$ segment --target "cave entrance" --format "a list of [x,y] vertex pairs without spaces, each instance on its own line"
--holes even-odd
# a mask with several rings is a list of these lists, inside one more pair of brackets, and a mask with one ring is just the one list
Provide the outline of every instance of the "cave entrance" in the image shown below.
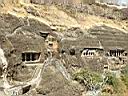
[[45,39],[48,37],[49,33],[50,32],[40,32],[40,36],[44,38]]
[[34,61],[38,61],[40,57],[40,54],[42,53],[38,52],[26,52],[22,53],[22,60],[23,62]]
[[99,56],[103,51],[103,49],[95,48],[84,48],[81,52],[81,56],[84,57],[88,57]]
[[82,52],[82,56],[94,56],[96,52],[95,50],[85,50]]
[[70,55],[75,55],[75,49],[70,49]]
[[109,54],[110,52],[110,56],[118,57],[122,56],[125,51],[126,50],[120,49],[112,49],[114,50],[110,50]]

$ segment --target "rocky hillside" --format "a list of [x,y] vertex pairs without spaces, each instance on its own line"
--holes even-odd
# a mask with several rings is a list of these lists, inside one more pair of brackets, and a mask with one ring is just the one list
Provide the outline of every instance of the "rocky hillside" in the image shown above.
[[[19,4],[15,3],[15,6],[17,7],[12,7],[12,5],[13,4],[9,3],[10,5],[9,6],[7,2],[7,6],[2,8],[3,10],[4,11],[13,15],[19,16],[20,17],[24,17],[22,18],[29,16],[29,17],[37,19],[41,21],[54,28],[56,28],[63,31],[65,29],[73,27],[79,27],[82,29],[90,28],[92,26],[104,24],[106,24],[109,26],[113,25],[111,26],[118,28],[118,29],[122,29],[127,30],[127,9],[119,9],[115,7],[109,7],[106,5],[101,5],[98,3],[90,5],[86,4],[81,6],[69,6],[49,5],[48,6],[44,5],[24,4],[26,3]],[[7,8],[10,7],[12,8]],[[11,2],[11,0],[9,1]]]
[[128,55],[127,56],[128,49],[128,19],[127,8],[123,9],[119,9],[118,7],[109,7],[109,6],[97,3],[93,4],[87,4],[78,6],[64,5],[53,4],[51,5],[42,5],[26,3],[15,0],[7,0],[1,1],[0,12],[0,77],[0,93],[3,96],[20,96],[18,95],[25,96],[119,96],[127,96],[128,90],[127,78],[128,72],[127,73]]

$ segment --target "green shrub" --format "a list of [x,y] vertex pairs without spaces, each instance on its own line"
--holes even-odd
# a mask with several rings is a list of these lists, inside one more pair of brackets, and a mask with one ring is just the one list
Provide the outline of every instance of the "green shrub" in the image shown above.
[[106,75],[107,80],[106,83],[108,85],[112,86],[113,87],[113,91],[116,93],[120,93],[124,92],[125,88],[125,87],[123,83],[120,79],[121,78],[115,78],[117,77],[113,74],[110,73]]
[[[114,89],[116,89],[118,88],[118,83],[119,83],[116,77],[112,74],[107,74],[106,78],[108,78],[106,82],[107,84],[113,86]],[[115,91],[116,91],[117,90],[115,90]]]
[[128,76],[124,75],[121,77],[121,78],[125,85],[126,85],[126,86],[128,90]]
[[122,74],[121,78],[125,85],[126,85],[126,86],[128,90],[128,65],[122,70]]
[[102,82],[103,81],[101,75],[95,72],[95,73],[91,71],[85,69],[81,69],[81,70],[73,75],[73,79],[77,81],[81,84],[85,85],[86,86],[94,87],[98,87],[98,83]]

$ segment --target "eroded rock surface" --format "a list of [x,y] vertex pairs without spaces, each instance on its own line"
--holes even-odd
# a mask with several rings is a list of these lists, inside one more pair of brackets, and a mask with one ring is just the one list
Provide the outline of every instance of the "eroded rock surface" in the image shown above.
[[[80,82],[74,81],[74,74],[78,72],[82,69],[88,69],[93,72],[97,72],[100,74],[104,73],[104,68],[109,68],[106,70],[116,69],[120,70],[121,68],[125,67],[127,63],[128,41],[128,34],[125,29],[125,31],[110,27],[106,25],[102,25],[100,26],[96,25],[88,29],[83,29],[83,27],[78,24],[79,22],[72,17],[68,19],[72,21],[78,26],[72,27],[65,26],[69,21],[66,19],[70,16],[62,11],[57,12],[60,13],[66,14],[66,18],[63,18],[54,12],[58,8],[51,7],[55,9],[48,13],[47,12],[48,8],[44,8],[46,15],[40,13],[44,11],[38,10],[39,6],[33,6],[35,7],[28,6],[24,6],[23,10],[28,11],[26,16],[22,14],[15,13],[15,15],[10,12],[8,14],[2,13],[0,15],[0,48],[2,49],[7,60],[6,61],[8,64],[7,68],[6,79],[10,86],[5,92],[7,92],[14,95],[15,94],[23,96],[84,96],[83,92],[84,93],[89,90],[86,85],[83,85],[88,81],[82,81]],[[50,22],[54,22],[52,25],[41,22],[43,21],[39,18],[45,18]],[[4,72],[3,67],[0,62],[0,77]],[[2,88],[1,94],[5,94],[4,91],[5,86],[1,86]],[[55,18],[56,23],[63,23],[62,25],[56,25],[52,16]],[[68,28],[65,30],[61,30],[62,27]],[[1,76],[1,80],[0,84],[4,82]],[[61,19],[67,22],[65,23],[61,21]],[[91,5],[95,7],[99,5]],[[53,30],[53,26],[57,28]],[[114,50],[111,54],[110,50]],[[61,27],[58,31],[58,26]],[[89,5],[85,12],[89,8]],[[124,67],[117,66],[120,65]],[[47,14],[49,17],[47,18]],[[56,14],[58,17],[57,19]]]

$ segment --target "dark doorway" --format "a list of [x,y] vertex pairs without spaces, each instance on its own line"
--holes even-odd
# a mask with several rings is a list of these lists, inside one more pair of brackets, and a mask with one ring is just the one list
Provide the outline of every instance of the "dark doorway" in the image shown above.
[[22,61],[34,61],[39,60],[40,54],[42,53],[30,52],[26,52],[22,53]]
[[70,55],[75,55],[75,49],[70,49]]

